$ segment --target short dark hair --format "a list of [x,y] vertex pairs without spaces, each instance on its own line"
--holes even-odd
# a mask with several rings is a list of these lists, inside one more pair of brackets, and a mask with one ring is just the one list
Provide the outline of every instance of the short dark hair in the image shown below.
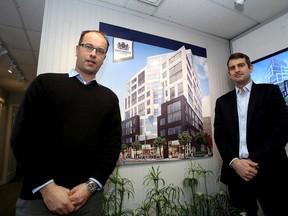
[[92,32],[100,34],[104,37],[107,43],[107,48],[105,53],[107,53],[109,46],[110,45],[105,33],[95,30],[85,30],[84,32],[83,30],[80,36],[80,38],[78,44],[79,45],[81,45],[83,41],[84,36],[88,33]]
[[244,58],[246,63],[247,63],[248,67],[250,67],[252,65],[250,59],[246,54],[240,53],[233,53],[235,54],[231,54],[227,62],[227,66],[229,69],[229,64],[230,60],[235,59]]

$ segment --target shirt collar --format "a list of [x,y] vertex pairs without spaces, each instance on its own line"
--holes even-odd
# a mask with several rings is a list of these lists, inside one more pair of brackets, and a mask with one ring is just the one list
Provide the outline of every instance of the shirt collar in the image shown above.
[[[252,85],[252,81],[250,81],[247,85],[242,88],[246,91],[244,92],[251,92]],[[241,89],[235,86],[235,87],[237,94],[240,93],[241,93]]]
[[94,81],[99,85],[97,81],[96,82],[96,77],[95,75],[94,79],[87,83],[83,80],[82,76],[74,69],[72,69],[69,73],[69,78],[75,77],[81,82],[85,85],[89,85],[90,84]]

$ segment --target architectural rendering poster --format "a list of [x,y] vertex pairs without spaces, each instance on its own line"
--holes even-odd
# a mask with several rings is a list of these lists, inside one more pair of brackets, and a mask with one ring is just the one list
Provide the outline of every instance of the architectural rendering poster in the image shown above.
[[99,30],[106,33],[110,44],[104,64],[101,70],[97,75],[98,82],[114,91],[119,98],[122,120],[122,152],[119,161],[126,164],[144,162],[180,160],[190,158],[208,157],[212,156],[211,121],[209,84],[207,74],[207,66],[206,49],[196,46],[172,40],[125,28],[104,23],[100,23]]

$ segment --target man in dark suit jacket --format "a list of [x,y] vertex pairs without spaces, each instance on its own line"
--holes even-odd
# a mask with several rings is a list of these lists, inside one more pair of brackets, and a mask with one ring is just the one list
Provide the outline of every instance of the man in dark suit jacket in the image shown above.
[[235,89],[222,96],[217,99],[215,108],[214,131],[214,137],[217,147],[222,158],[221,182],[227,185],[231,201],[233,206],[246,212],[248,216],[257,216],[258,209],[257,201],[258,199],[265,216],[270,216],[283,215],[283,212],[287,212],[287,201],[281,197],[288,195],[288,180],[287,176],[288,166],[288,160],[285,148],[288,141],[288,116],[287,107],[278,85],[268,84],[255,84],[251,79],[250,75],[253,71],[253,67],[248,56],[242,53],[235,53],[230,56],[227,63],[228,69],[228,75],[235,85]]

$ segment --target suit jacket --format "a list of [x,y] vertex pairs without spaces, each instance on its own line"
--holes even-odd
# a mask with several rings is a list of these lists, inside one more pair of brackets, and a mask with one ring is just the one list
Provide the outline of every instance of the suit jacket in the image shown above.
[[[247,123],[247,146],[249,153],[249,158],[255,162],[258,162],[261,169],[268,167],[273,163],[281,163],[281,161],[287,161],[287,156],[285,148],[288,141],[288,116],[287,107],[279,88],[278,85],[268,84],[254,84],[253,82],[248,106]],[[222,159],[221,181],[226,184],[227,184],[240,178],[229,164],[233,158],[239,157],[239,130],[237,106],[236,95],[236,90],[233,90],[220,97],[216,100],[214,126],[214,138],[218,149]]]

